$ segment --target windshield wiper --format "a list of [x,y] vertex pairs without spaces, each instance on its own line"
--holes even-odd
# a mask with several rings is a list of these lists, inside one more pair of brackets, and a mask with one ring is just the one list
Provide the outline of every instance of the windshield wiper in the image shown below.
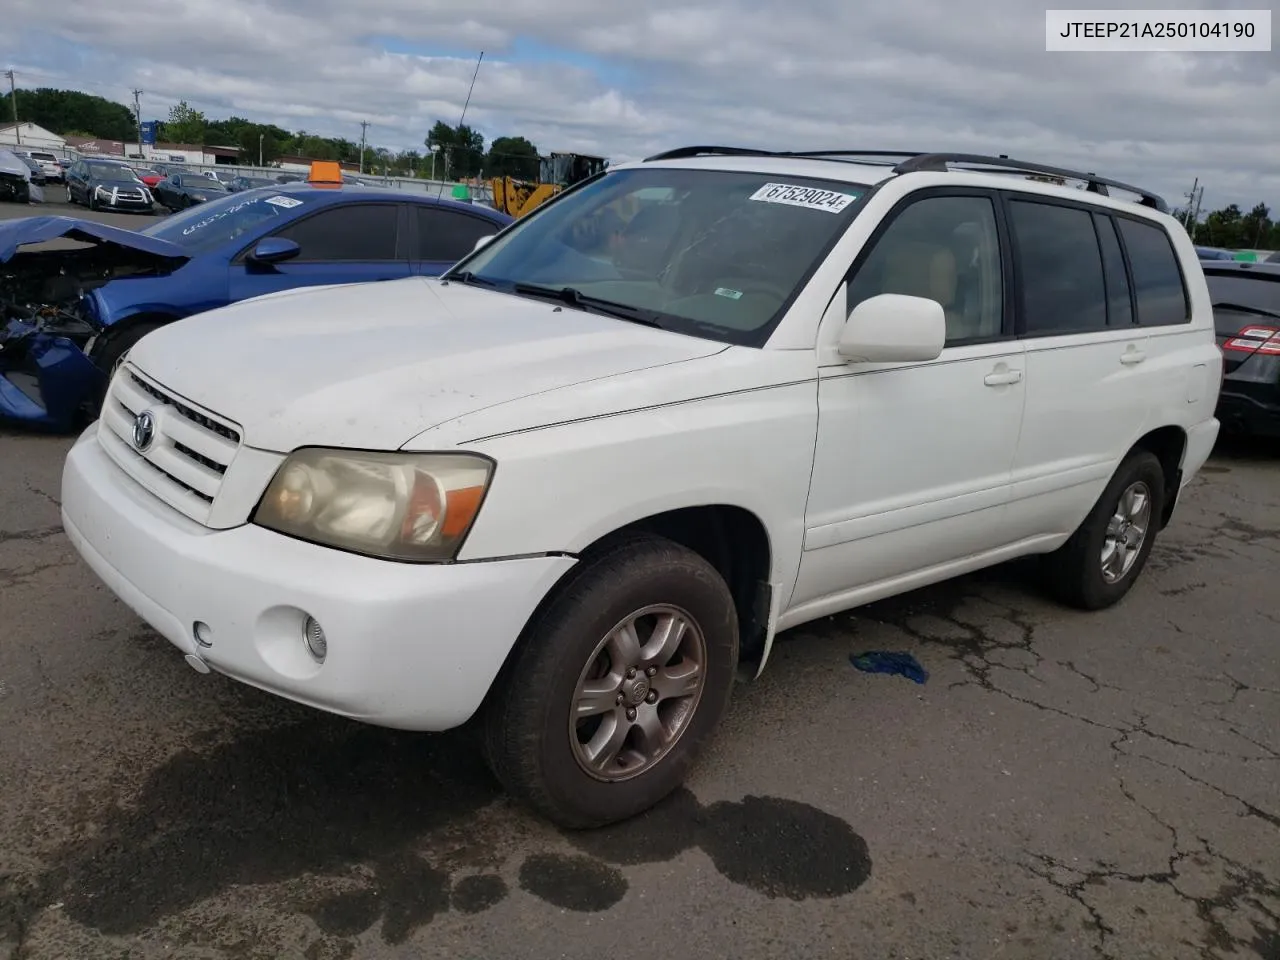
[[555,300],[588,312],[593,311],[616,318],[656,328],[663,329],[663,325],[657,318],[656,312],[584,294],[575,287],[553,287],[521,282],[515,282],[510,289],[517,294]]
[[1213,303],[1211,308],[1263,316],[1275,319],[1280,320],[1280,313],[1273,312],[1265,309],[1232,303]]
[[456,281],[466,284],[470,284],[488,287],[497,287],[500,285],[495,281],[481,277],[471,271],[462,271],[444,278],[445,282]]

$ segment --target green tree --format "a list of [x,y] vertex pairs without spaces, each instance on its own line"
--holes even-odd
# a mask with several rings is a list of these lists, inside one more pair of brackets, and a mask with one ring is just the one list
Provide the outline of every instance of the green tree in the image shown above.
[[454,128],[440,120],[433,125],[424,142],[428,148],[439,147],[436,176],[459,177],[477,177],[483,168],[485,157],[484,151],[485,141],[481,133],[464,124]]
[[[125,105],[97,96],[76,91],[51,88],[19,89],[16,92],[19,121],[34,123],[62,136],[80,134],[102,139],[127,141],[136,137],[136,126],[131,109]],[[6,91],[0,98],[0,124],[11,123],[13,115],[12,96]]]
[[536,146],[523,136],[505,136],[495,138],[490,144],[485,163],[485,175],[491,177],[499,177],[508,176],[519,179],[535,180],[539,176],[539,154]]
[[289,138],[289,133],[271,125],[246,124],[238,129],[234,142],[239,148],[242,162],[252,165],[258,165],[260,158],[263,163],[270,164],[282,154],[281,144]]
[[170,142],[184,144],[203,144],[208,123],[204,114],[190,107],[184,99],[170,109],[168,119],[164,125],[165,138]]

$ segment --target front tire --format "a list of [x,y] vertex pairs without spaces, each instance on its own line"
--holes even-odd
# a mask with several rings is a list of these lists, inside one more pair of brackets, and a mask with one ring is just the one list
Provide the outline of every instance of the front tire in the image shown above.
[[738,656],[738,622],[732,595],[718,572],[699,555],[665,538],[646,536],[622,540],[583,561],[526,630],[518,652],[505,668],[483,718],[486,754],[493,772],[508,791],[563,828],[584,829],[624,820],[651,807],[681,785],[725,711],[732,690]]
[[1165,475],[1159,459],[1148,450],[1136,450],[1125,458],[1086,519],[1062,548],[1044,558],[1050,588],[1063,603],[1085,610],[1098,610],[1114,605],[1128,593],[1142,571],[1155,542],[1165,503]]
[[107,333],[101,347],[95,351],[94,361],[103,373],[103,377],[96,392],[91,393],[84,403],[84,414],[91,420],[99,416],[111,378],[124,360],[128,352],[143,336],[164,325],[164,321],[141,321],[131,324],[120,330]]

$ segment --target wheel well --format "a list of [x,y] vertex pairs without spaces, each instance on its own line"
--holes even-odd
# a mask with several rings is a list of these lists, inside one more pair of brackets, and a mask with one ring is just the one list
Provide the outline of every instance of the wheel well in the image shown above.
[[152,325],[161,326],[175,321],[179,318],[167,313],[151,312],[132,315],[112,325],[104,330],[94,348],[94,359],[101,357],[104,348],[124,334],[141,325]]
[[492,698],[502,687],[532,624],[585,563],[617,541],[645,534],[661,536],[681,544],[706,559],[724,578],[734,599],[739,621],[740,663],[758,662],[763,654],[771,602],[769,579],[772,560],[768,535],[763,523],[750,511],[731,505],[706,505],[668,511],[635,521],[602,536],[578,553],[580,561],[540,601],[521,635],[513,645],[473,720],[488,709]]
[[1161,530],[1166,526],[1172,516],[1181,486],[1181,465],[1186,446],[1187,438],[1186,432],[1178,426],[1165,426],[1149,432],[1136,442],[1133,449],[1144,449],[1154,454],[1160,462],[1165,480],[1165,500],[1160,523]]
[[740,658],[744,661],[755,661],[762,655],[769,617],[771,555],[768,534],[760,518],[746,509],[729,505],[707,505],[673,510],[639,520],[603,537],[584,551],[584,556],[618,538],[639,533],[650,533],[667,538],[697,553],[710,563],[723,577],[735,601],[740,627]]

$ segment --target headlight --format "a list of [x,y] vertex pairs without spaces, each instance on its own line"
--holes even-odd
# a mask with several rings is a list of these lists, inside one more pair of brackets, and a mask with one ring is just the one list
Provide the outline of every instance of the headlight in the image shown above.
[[387,559],[424,562],[452,560],[475,519],[492,476],[493,462],[473,454],[444,454],[382,453],[305,447],[290,455],[274,476],[254,514],[253,523],[312,542]]

